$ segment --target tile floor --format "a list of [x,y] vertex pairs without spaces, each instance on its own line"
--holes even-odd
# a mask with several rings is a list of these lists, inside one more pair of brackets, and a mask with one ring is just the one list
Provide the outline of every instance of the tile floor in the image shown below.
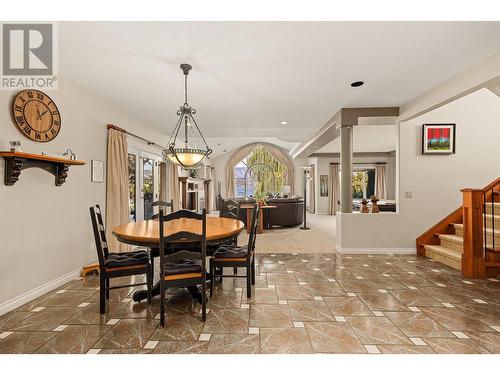
[[407,353],[500,353],[500,280],[463,280],[457,271],[427,259],[414,256],[364,255],[343,256],[332,254],[258,254],[257,259],[257,279],[252,298],[246,299],[245,279],[227,279],[217,286],[214,297],[209,302],[209,312],[205,323],[200,321],[199,306],[184,289],[173,290],[168,302],[166,329],[159,328],[157,296],[150,307],[146,302],[134,303],[131,299],[132,288],[111,291],[110,301],[106,315],[98,314],[98,278],[77,279],[21,307],[0,317],[0,353],[84,353],[95,354],[118,353]]

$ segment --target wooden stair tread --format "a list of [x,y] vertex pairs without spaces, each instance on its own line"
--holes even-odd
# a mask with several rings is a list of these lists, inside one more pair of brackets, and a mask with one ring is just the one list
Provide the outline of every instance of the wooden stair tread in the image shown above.
[[442,239],[448,240],[448,241],[457,243],[458,244],[463,244],[463,237],[461,236],[450,234],[438,234],[439,238]]
[[[451,224],[453,225],[455,229],[463,229],[463,224]],[[487,226],[486,228],[486,232],[490,234],[493,232],[493,229],[491,227]],[[500,235],[500,227],[496,227],[494,231],[495,232],[496,236]]]
[[459,252],[455,250],[451,249],[438,245],[424,245],[425,250],[430,250],[437,253],[447,257],[450,258],[457,259],[455,260],[461,261],[462,254]]

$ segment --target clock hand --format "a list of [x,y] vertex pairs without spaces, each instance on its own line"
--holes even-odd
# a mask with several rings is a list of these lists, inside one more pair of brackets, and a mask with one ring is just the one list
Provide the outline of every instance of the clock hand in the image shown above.
[[38,115],[38,119],[41,120],[41,116],[42,116],[40,113],[38,106],[37,105],[36,110]]
[[41,114],[40,117],[41,120],[41,117],[49,111],[50,110],[47,110]]

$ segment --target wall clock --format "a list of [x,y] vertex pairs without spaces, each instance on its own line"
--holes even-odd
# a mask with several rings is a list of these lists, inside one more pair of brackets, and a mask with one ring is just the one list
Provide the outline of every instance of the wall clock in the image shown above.
[[58,109],[55,103],[49,96],[42,92],[37,90],[23,90],[14,97],[12,104],[12,115],[14,123],[21,133],[33,141],[42,142],[49,142],[57,136],[61,127],[61,117]]

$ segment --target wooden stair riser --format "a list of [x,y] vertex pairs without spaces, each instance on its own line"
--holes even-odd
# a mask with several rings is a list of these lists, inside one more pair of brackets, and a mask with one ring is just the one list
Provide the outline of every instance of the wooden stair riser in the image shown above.
[[463,252],[463,244],[458,243],[454,241],[442,238],[441,237],[440,243],[441,241],[441,246],[454,250],[460,253],[461,255]]
[[450,267],[461,271],[461,256],[457,260],[457,257],[452,257],[447,254],[440,252],[439,251],[432,248],[432,246],[426,246],[425,248],[426,252],[426,256],[434,260],[444,264]]

